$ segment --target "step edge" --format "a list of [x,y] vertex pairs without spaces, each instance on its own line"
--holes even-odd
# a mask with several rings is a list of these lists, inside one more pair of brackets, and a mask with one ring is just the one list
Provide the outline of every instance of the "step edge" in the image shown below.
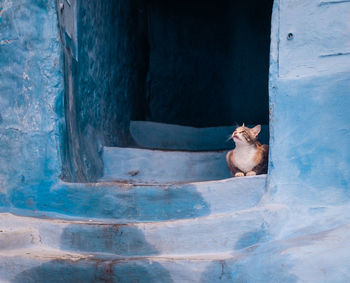
[[11,212],[7,212],[1,213],[12,217],[19,218],[25,218],[32,222],[42,222],[55,223],[64,225],[68,225],[72,224],[77,225],[84,225],[111,226],[115,225],[122,226],[134,226],[155,225],[159,226],[178,223],[187,223],[193,221],[201,221],[224,218],[229,217],[238,217],[241,215],[257,212],[262,212],[269,211],[276,212],[274,211],[286,210],[287,206],[280,204],[273,204],[266,206],[261,206],[257,205],[250,208],[244,209],[239,210],[227,213],[220,213],[211,215],[207,215],[199,217],[188,218],[184,219],[178,219],[157,221],[129,222],[123,222],[118,219],[117,221],[111,221],[108,219],[109,222],[99,221],[93,220],[91,219],[87,221],[79,220],[71,220],[55,218],[42,218],[30,216],[17,215]]
[[18,257],[31,258],[41,258],[45,260],[56,260],[54,259],[77,261],[83,260],[114,261],[127,261],[150,260],[187,260],[201,261],[233,259],[241,256],[245,253],[230,252],[224,253],[205,253],[201,254],[197,253],[193,254],[163,254],[155,255],[133,256],[120,256],[116,254],[99,252],[93,252],[89,253],[85,252],[76,252],[52,248],[48,246],[40,246],[40,251],[36,245],[35,247],[20,249],[15,249],[4,251],[0,251],[0,258],[14,258]]
[[110,178],[106,178],[102,177],[95,183],[68,183],[66,182],[62,183],[70,186],[74,186],[74,184],[86,184],[91,186],[106,185],[112,186],[115,185],[135,187],[139,186],[142,187],[150,186],[159,187],[180,186],[178,185],[201,185],[219,183],[230,182],[235,180],[250,179],[258,179],[258,180],[267,178],[267,174],[260,174],[254,176],[234,177],[212,180],[194,181],[172,182],[166,183],[144,182],[136,182],[132,180],[113,180]]
[[[180,154],[184,153],[194,155],[204,155],[212,153],[213,154],[218,153],[216,154],[221,154],[230,150],[230,149],[209,150],[198,151],[188,150],[175,150],[169,149],[149,148],[128,147],[120,147],[116,146],[112,147],[108,146],[104,146],[103,149],[103,153],[108,152],[106,153],[112,152],[115,150],[131,150],[136,152],[145,151],[159,152],[168,153],[175,153]],[[233,146],[231,150],[235,148]]]

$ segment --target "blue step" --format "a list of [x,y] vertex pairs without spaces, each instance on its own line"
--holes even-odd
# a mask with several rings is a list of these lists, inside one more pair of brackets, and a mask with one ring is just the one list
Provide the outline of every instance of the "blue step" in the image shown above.
[[16,233],[17,229],[24,229],[28,226],[28,233],[32,239],[21,248],[31,248],[45,246],[56,249],[77,252],[113,254],[121,256],[144,256],[178,254],[182,255],[235,252],[253,245],[270,240],[276,232],[273,227],[279,227],[278,223],[282,220],[284,208],[278,206],[265,208],[256,208],[235,212],[236,213],[202,217],[193,219],[143,223],[113,224],[90,221],[80,222],[18,217],[7,215],[1,215],[0,230],[6,233]]
[[129,148],[109,147],[105,147],[103,156],[104,162],[104,175],[101,181],[122,181],[132,183],[151,183],[156,184],[163,183],[177,183],[203,181],[224,179],[231,177],[225,160],[226,151],[212,152],[201,152],[167,151]]
[[[91,255],[63,252],[58,250],[46,249],[38,250],[29,249],[25,250],[18,250],[3,254],[0,252],[0,282],[29,283],[53,283],[62,282],[66,283],[89,282],[93,283],[104,282],[122,282],[126,283],[135,282],[147,283],[160,282],[168,283],[175,282],[220,282],[219,280],[227,278],[222,276],[221,267],[224,263],[230,270],[235,257],[231,255],[216,255],[184,257],[178,256],[173,256],[165,257],[161,256],[130,258],[121,258],[117,256]],[[210,281],[202,281],[207,272],[211,273],[209,277]]]
[[308,234],[309,230],[304,228],[302,235],[285,239],[263,242],[235,252],[192,255],[161,255],[130,257],[121,257],[117,255],[95,254],[63,251],[46,247],[0,251],[0,282],[29,282],[37,283],[76,282],[142,282],[146,283],[163,282],[193,282],[204,283],[227,282],[245,282],[249,283],[262,282],[270,283],[281,282],[348,282],[350,277],[350,270],[348,266],[350,255],[345,247],[350,234],[349,222],[334,229],[321,231],[313,234]]
[[[184,255],[215,253],[234,252],[262,242],[268,241],[273,238],[275,231],[271,227],[279,227],[283,213],[283,209],[258,210],[249,210],[227,215],[203,217],[194,219],[170,221],[166,221],[155,223],[135,223],[123,225],[90,225],[74,224],[64,227],[60,239],[60,248],[64,250],[79,251],[90,253],[94,253],[99,252],[117,254],[123,256],[132,256],[169,255],[169,254]],[[58,227],[55,229],[58,234]]]
[[[233,141],[228,139],[236,127],[234,126],[227,126],[203,128],[199,128],[169,124],[145,121],[131,121],[130,126],[130,132],[136,142],[139,146],[147,148],[173,150],[202,151],[211,151],[232,149],[234,145]],[[269,129],[268,125],[262,125],[262,129],[259,135],[259,139],[262,143],[267,144],[269,143]]]
[[[17,214],[29,214],[33,216],[41,215],[46,217],[66,219],[96,219],[100,221],[113,221],[119,223],[132,222],[157,221],[177,219],[185,219],[202,216],[229,213],[255,206],[260,200],[265,192],[266,175],[248,177],[232,178],[217,181],[199,182],[170,185],[137,185],[113,182],[84,184],[78,183],[59,183],[52,187],[37,186],[31,187],[31,190],[13,190],[11,196],[11,205],[20,209],[10,209]],[[32,201],[22,201],[28,199]]]
[[[6,251],[14,249],[24,248],[38,244],[40,240],[40,232],[35,228],[33,229],[30,224],[22,222],[20,226],[16,226],[10,225],[6,225],[3,220],[0,226],[0,251]],[[16,223],[18,222],[13,222]]]

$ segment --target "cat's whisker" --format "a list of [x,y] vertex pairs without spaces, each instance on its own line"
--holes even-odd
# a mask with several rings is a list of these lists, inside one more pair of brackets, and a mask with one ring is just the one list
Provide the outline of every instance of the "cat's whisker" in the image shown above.
[[226,139],[226,143],[227,142],[232,139],[233,139],[232,135],[231,135]]

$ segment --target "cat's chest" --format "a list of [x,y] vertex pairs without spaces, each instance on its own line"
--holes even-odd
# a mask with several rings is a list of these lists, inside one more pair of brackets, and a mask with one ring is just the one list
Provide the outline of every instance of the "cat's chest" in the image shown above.
[[257,153],[257,149],[254,147],[244,147],[242,148],[236,148],[234,151],[234,162],[236,167],[237,167],[245,173],[250,171],[257,165],[255,159]]

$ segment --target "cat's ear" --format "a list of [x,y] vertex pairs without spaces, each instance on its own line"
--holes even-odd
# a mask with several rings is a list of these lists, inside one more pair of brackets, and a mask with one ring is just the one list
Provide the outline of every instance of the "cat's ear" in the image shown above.
[[255,137],[257,137],[261,130],[261,125],[258,125],[254,127],[251,129],[251,131]]
[[243,122],[242,127],[245,127],[245,124]]

